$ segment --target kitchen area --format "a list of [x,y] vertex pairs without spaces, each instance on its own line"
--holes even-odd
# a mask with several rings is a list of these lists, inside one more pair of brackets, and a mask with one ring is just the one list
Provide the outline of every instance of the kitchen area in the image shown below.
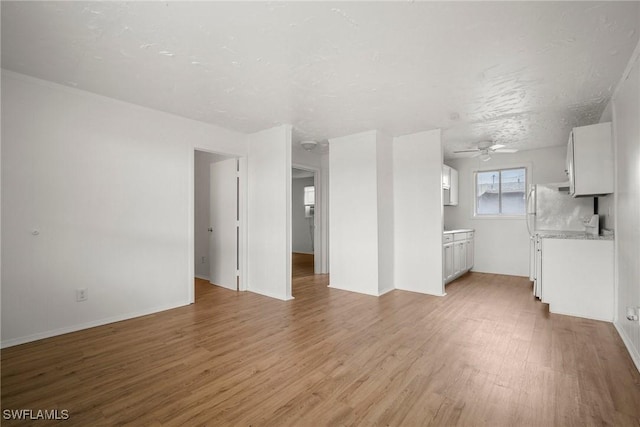
[[[611,211],[614,183],[611,123],[606,122],[572,129],[567,146],[521,152],[516,155],[495,156],[489,162],[473,159],[446,159],[442,174],[444,215],[443,250],[443,282],[447,285],[471,270],[480,272],[528,276],[532,284],[532,296],[549,305],[549,312],[611,322],[614,317],[614,241]],[[499,181],[500,206],[507,203],[508,196],[517,201],[517,214],[484,216],[479,208],[481,186],[478,176],[486,171],[495,169],[500,177],[518,169],[524,170],[520,190],[508,193],[511,183]]]
[[[467,273],[473,268],[474,262],[474,229],[459,228],[461,229],[445,229],[443,233],[443,280],[445,285]],[[443,206],[457,206],[459,195],[459,175],[457,170],[443,164],[442,172]]]

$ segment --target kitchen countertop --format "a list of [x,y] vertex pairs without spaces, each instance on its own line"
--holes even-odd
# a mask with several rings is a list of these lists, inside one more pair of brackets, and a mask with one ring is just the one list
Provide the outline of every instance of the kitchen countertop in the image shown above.
[[456,229],[454,230],[446,230],[442,233],[445,234],[452,234],[466,232],[472,232],[475,230],[473,229]]
[[536,233],[539,234],[541,238],[567,239],[586,240],[614,240],[614,234],[604,235],[589,235],[584,232],[574,231],[540,231]]

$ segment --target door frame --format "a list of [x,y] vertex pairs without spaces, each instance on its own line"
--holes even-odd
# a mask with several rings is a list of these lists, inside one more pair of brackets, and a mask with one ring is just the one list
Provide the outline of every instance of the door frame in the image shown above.
[[247,275],[247,261],[248,257],[247,238],[247,154],[222,152],[200,147],[194,147],[190,150],[189,171],[189,200],[187,208],[188,214],[188,249],[187,253],[188,273],[187,303],[192,305],[195,301],[195,229],[195,152],[198,151],[221,155],[237,159],[239,167],[239,187],[238,202],[240,214],[240,224],[238,248],[239,262],[240,266],[239,273],[239,291],[247,291],[247,285],[246,281]]
[[[314,167],[302,164],[292,163],[291,168],[312,172],[314,176],[315,196],[314,221],[314,274],[324,274],[328,273],[328,257],[327,248],[324,242],[328,242],[325,235],[328,231],[324,219],[325,212],[323,208],[323,204],[325,199],[324,194],[324,189],[322,183],[322,172],[321,168]],[[290,233],[291,237],[293,233],[291,229]],[[290,252],[289,257],[293,256]]]

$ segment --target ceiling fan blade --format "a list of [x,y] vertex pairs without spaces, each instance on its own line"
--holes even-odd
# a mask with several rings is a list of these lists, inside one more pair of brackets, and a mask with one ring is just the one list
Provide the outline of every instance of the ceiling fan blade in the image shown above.
[[502,144],[495,144],[487,148],[490,150],[494,150],[494,151],[502,148],[506,146]]
[[504,148],[502,149],[498,149],[494,150],[494,152],[499,153],[514,153],[518,152],[518,149],[512,149]]
[[479,152],[482,150],[476,149],[470,149],[468,150],[457,150],[453,152],[456,153],[460,153],[475,152]]

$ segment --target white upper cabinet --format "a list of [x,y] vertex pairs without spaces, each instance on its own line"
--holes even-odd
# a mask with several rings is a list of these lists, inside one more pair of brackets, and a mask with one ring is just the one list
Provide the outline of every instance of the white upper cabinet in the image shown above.
[[442,165],[442,177],[443,199],[443,204],[449,206],[458,206],[458,171],[446,165]]
[[613,156],[611,129],[611,123],[601,123],[593,125],[573,128],[569,139],[567,152],[566,169],[570,184],[570,194],[575,197],[582,196],[595,196],[613,193],[614,189]]
[[458,170],[451,168],[450,171],[450,182],[449,201],[448,205],[454,206],[458,206]]
[[450,167],[446,165],[442,165],[442,188],[446,190],[450,189],[450,176],[451,169]]

